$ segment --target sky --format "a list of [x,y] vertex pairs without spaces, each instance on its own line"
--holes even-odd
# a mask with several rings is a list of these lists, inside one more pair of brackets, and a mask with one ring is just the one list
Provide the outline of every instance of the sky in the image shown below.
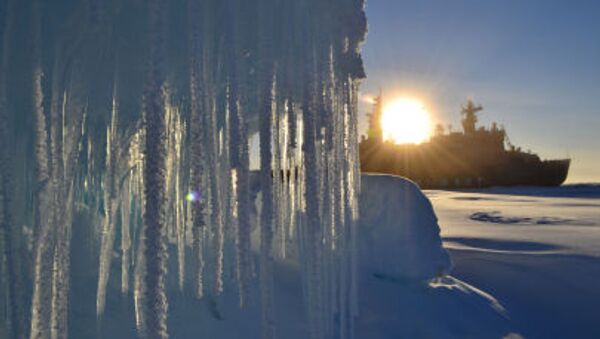
[[[361,97],[367,98],[377,94],[380,88],[388,100],[398,96],[408,96],[422,100],[435,123],[452,124],[457,131],[460,125],[460,106],[470,97],[485,108],[480,114],[480,124],[488,125],[495,121],[504,126],[512,144],[537,153],[543,158],[572,158],[572,166],[567,182],[600,182],[600,1],[587,0],[367,0],[369,32],[363,48],[363,56],[368,77],[361,85]],[[370,111],[370,105],[364,99],[361,103],[360,133],[366,133],[366,112]]]

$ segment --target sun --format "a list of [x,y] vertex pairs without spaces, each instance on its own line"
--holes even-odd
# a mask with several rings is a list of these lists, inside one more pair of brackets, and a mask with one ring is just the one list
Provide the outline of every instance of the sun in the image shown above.
[[430,117],[422,102],[415,99],[405,98],[399,98],[388,104],[384,107],[381,119],[381,124],[384,140],[389,140],[397,144],[419,144],[429,139],[431,134],[431,122]]

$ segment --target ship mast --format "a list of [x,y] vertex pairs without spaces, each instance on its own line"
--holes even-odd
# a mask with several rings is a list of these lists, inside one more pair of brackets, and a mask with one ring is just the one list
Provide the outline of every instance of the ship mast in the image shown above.
[[381,90],[378,96],[374,98],[373,103],[373,111],[368,114],[369,118],[369,123],[368,138],[375,140],[379,142],[383,142],[383,135],[381,123],[381,120],[383,108],[383,100]]
[[473,101],[470,98],[462,108],[461,112],[463,116],[462,122],[463,128],[465,135],[468,135],[474,133],[476,129],[476,125],[478,120],[476,113],[483,110],[483,107],[480,105],[475,105]]

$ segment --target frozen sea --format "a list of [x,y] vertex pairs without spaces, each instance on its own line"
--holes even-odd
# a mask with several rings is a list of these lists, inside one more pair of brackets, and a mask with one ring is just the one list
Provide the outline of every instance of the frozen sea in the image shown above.
[[506,308],[512,324],[525,338],[600,338],[600,323],[597,318],[600,307],[600,185],[568,185],[556,188],[496,188],[474,191],[448,191],[432,190],[424,191],[432,203],[439,220],[444,246],[450,253],[454,267],[452,275],[491,294]]

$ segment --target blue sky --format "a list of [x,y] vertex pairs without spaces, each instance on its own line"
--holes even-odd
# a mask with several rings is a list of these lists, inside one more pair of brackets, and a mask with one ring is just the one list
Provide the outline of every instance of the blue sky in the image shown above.
[[[600,182],[600,1],[580,0],[371,0],[366,4],[370,30],[362,52],[368,76],[362,85],[362,95],[375,95],[380,87],[388,98],[400,95],[417,97],[423,101],[431,113],[434,122],[450,123],[458,130],[460,106],[469,96],[485,107],[479,119],[484,125],[495,121],[505,126],[513,144],[533,151],[545,158],[574,158],[568,182]],[[367,129],[364,114],[359,127],[362,133]],[[369,104],[361,103],[361,112],[370,111]]]

